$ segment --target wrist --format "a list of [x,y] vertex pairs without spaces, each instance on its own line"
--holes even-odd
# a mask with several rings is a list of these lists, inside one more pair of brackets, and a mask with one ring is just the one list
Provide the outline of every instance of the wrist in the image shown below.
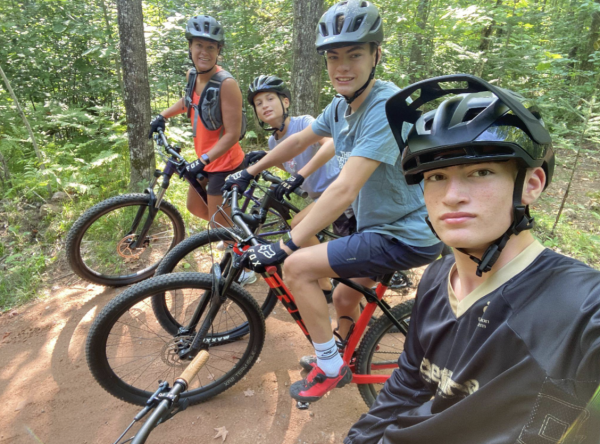
[[285,233],[282,239],[282,244],[286,246],[291,252],[297,251],[300,247],[294,243],[291,236],[289,232]]
[[207,153],[200,155],[200,160],[206,165],[208,165],[210,162],[211,161]]

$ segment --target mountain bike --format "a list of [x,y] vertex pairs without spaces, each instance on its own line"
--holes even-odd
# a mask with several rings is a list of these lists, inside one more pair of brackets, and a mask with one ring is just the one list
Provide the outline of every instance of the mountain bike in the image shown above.
[[[181,149],[177,146],[171,146],[163,133],[160,129],[154,136],[157,152],[166,163],[164,170],[156,170],[152,181],[144,193],[126,194],[110,198],[95,205],[78,218],[69,231],[66,241],[66,256],[71,269],[80,277],[93,283],[110,286],[122,286],[138,282],[153,275],[160,261],[171,249],[185,238],[185,225],[180,213],[174,205],[164,199],[172,177],[176,173],[190,184],[205,203],[207,198],[205,190],[198,180],[204,177],[194,177],[186,168],[189,164],[181,155]],[[244,209],[259,199],[253,195],[256,189],[256,184],[245,193],[246,199],[243,205]],[[272,225],[279,224],[283,217],[274,210],[270,214]],[[162,176],[159,192],[153,191]],[[306,197],[306,191],[298,190],[298,195]]]
[[[176,272],[196,272],[209,273],[214,260],[219,261],[226,253],[225,249],[232,248],[236,241],[235,230],[229,227],[213,228],[194,234],[173,248],[160,263],[156,271],[155,276]],[[281,183],[282,179],[264,170],[261,175],[265,183],[270,183],[270,187],[265,187],[253,181],[251,186],[262,190],[262,198],[254,201],[254,205],[249,208],[247,198],[241,208],[245,222],[255,235],[265,241],[271,242],[279,239],[281,235],[291,230],[288,220],[300,210],[287,200],[278,201],[274,196],[273,192],[276,186]],[[405,299],[404,290],[414,286],[406,271],[397,271],[393,276],[390,282],[391,289],[385,297],[389,299],[394,299],[394,305]],[[269,316],[279,299],[271,288],[267,294],[262,290],[250,287],[246,287],[261,306],[265,318]],[[155,311],[159,322],[166,322],[163,327],[168,328],[172,325],[164,304],[155,303]],[[321,241],[339,238],[337,234],[325,228],[316,235]],[[327,297],[328,302],[332,303],[330,291]],[[238,235],[242,234],[239,228],[236,228]]]
[[[171,403],[145,427],[149,430],[187,406],[205,401],[229,388],[242,379],[258,359],[265,340],[265,325],[263,313],[255,300],[234,281],[243,267],[243,250],[261,242],[246,221],[248,217],[237,206],[238,193],[235,188],[229,195],[231,200],[231,232],[236,244],[226,250],[221,261],[212,265],[211,273],[175,273],[154,277],[128,289],[109,303],[96,318],[89,332],[86,344],[86,354],[88,365],[95,379],[109,393],[124,401],[153,409],[151,399],[170,399]],[[382,297],[393,274],[383,276],[376,290],[359,285],[348,279],[338,278],[334,279],[362,293],[368,302],[343,347],[343,359],[350,367],[363,399],[368,406],[373,403],[377,394],[394,369],[401,354],[414,301],[410,300],[392,308]],[[309,335],[291,293],[282,280],[276,267],[270,267],[262,276],[310,342]],[[210,359],[186,384],[186,390],[171,398],[166,395],[169,383],[177,380],[178,374],[202,352],[208,352]],[[171,318],[171,326],[157,319],[156,303],[164,305]],[[376,307],[384,314],[362,336]],[[308,404],[298,403],[298,408],[308,408]],[[152,392],[160,384],[165,384],[156,392]]]

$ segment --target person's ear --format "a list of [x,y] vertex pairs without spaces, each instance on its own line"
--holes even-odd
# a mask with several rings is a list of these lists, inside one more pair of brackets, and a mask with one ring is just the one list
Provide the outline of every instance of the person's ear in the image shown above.
[[527,170],[524,187],[523,186],[522,203],[525,205],[530,205],[536,201],[543,191],[545,186],[546,180],[546,175],[544,170],[540,167],[535,167]]
[[282,100],[282,102],[284,106],[284,111],[286,111],[290,106],[290,100],[286,97],[285,96]]

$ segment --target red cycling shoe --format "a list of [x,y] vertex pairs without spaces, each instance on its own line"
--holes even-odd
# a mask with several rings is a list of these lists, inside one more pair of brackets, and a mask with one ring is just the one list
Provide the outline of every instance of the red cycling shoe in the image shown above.
[[346,385],[352,381],[352,373],[349,367],[344,363],[340,368],[339,374],[333,377],[329,377],[315,364],[310,372],[305,379],[293,383],[290,387],[290,393],[291,397],[298,401],[305,402],[315,402],[322,398],[325,394],[334,388],[340,388]]

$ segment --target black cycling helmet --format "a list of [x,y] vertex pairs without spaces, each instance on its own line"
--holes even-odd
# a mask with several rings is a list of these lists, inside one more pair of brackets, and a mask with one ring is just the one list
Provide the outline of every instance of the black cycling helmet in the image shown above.
[[[193,38],[200,38],[210,40],[216,42],[220,49],[224,44],[224,31],[222,25],[217,20],[210,16],[204,15],[199,15],[189,19],[186,26],[185,35],[186,39],[191,43]],[[210,72],[214,68],[214,64],[209,70],[202,71],[198,71],[199,74],[204,74]],[[188,53],[189,58],[193,61],[190,50]]]
[[[348,46],[359,43],[373,43],[379,46],[384,38],[382,21],[377,7],[368,1],[354,0],[340,2],[328,9],[319,20],[316,31],[316,49],[322,55],[328,50]],[[356,98],[362,94],[374,77],[376,67],[379,61],[377,52],[375,64],[366,83],[354,93],[352,97],[343,96],[350,105]]]
[[189,19],[186,26],[185,35],[186,39],[190,41],[194,38],[203,38],[217,42],[221,47],[224,43],[224,31],[222,25],[217,20],[210,16],[204,15],[199,15]]
[[[514,92],[494,86],[475,76],[461,74],[428,79],[409,86],[390,98],[386,104],[386,113],[390,126],[402,153],[402,166],[408,184],[418,184],[423,178],[423,173],[429,170],[470,163],[515,160],[519,169],[513,193],[513,223],[504,235],[490,246],[481,260],[470,255],[473,260],[479,264],[477,275],[490,270],[511,235],[533,228],[534,220],[529,214],[528,207],[521,204],[526,168],[542,167],[546,174],[546,186],[551,182],[554,170],[555,159],[551,144],[551,139],[538,111],[533,107],[526,108],[526,99]],[[459,94],[444,101],[435,109],[424,114],[419,110],[423,105],[449,94]],[[404,122],[413,126],[406,136],[403,131]],[[453,87],[453,82],[466,83],[465,87]],[[419,95],[411,104],[406,99]]]
[[283,131],[288,114],[282,100],[282,96],[291,101],[291,93],[283,81],[283,80],[276,76],[270,75],[260,75],[253,80],[250,85],[248,90],[247,99],[249,103],[253,108],[257,117],[256,110],[253,100],[256,95],[263,92],[274,92],[278,94],[283,111],[283,118],[282,123],[279,129],[275,128],[265,128],[264,123],[260,119],[258,120],[261,127],[267,131]]

